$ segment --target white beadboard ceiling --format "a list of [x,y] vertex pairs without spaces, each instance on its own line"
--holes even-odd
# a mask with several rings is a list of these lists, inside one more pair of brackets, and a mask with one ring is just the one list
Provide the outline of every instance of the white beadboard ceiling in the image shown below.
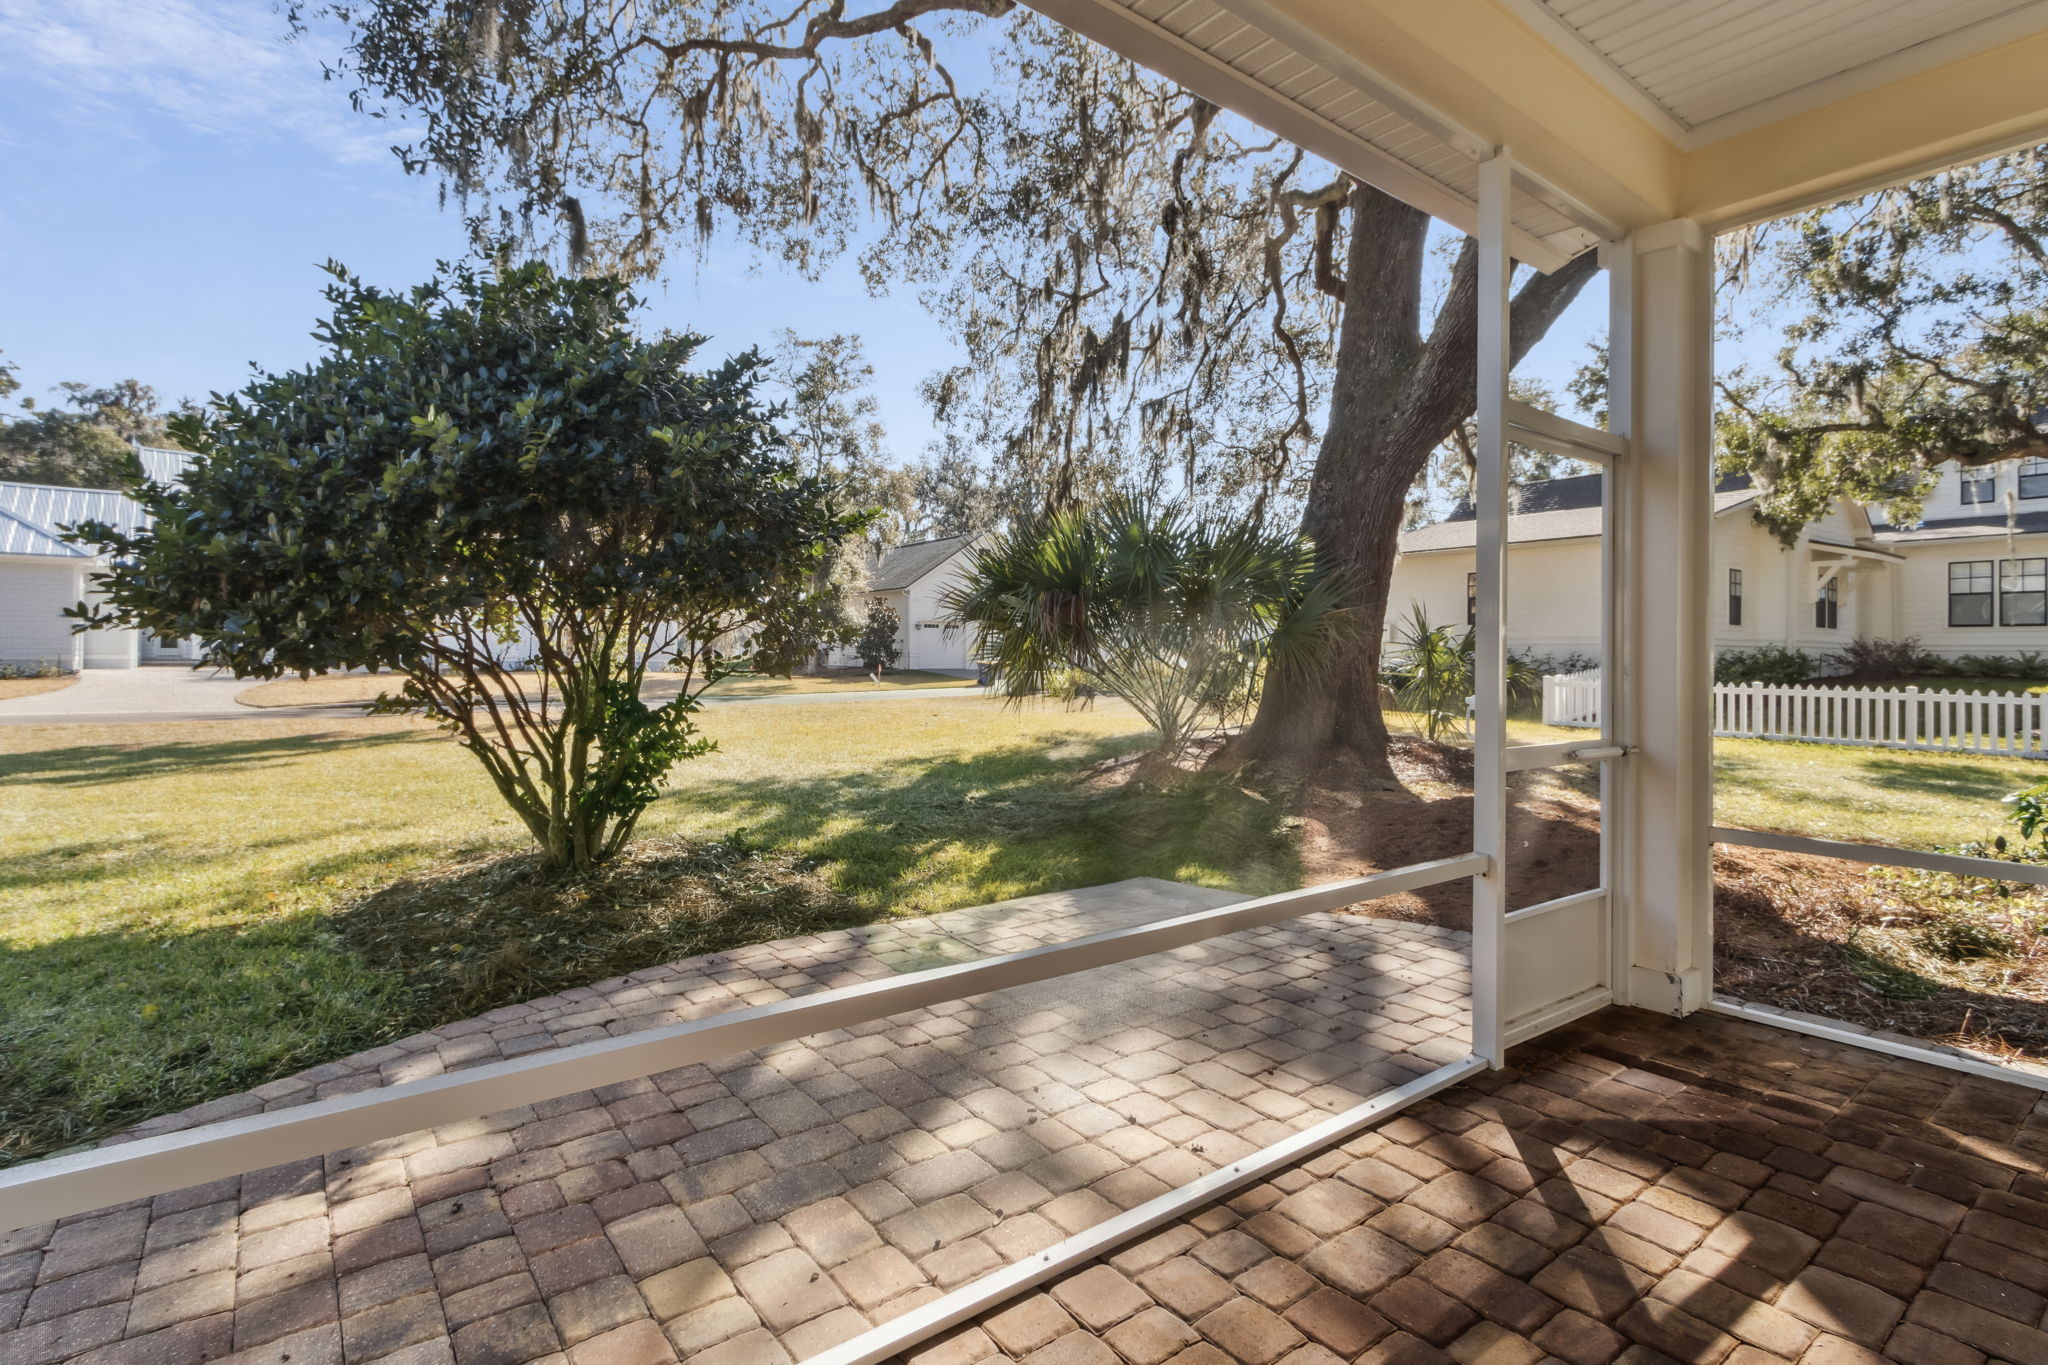
[[[1354,61],[1257,0],[1029,0],[1033,7],[1179,81],[1359,177],[1459,227],[1474,230],[1479,159],[1485,146],[1424,106],[1387,87]],[[1548,270],[1599,242],[1600,227],[1559,193],[1523,178],[1510,200],[1515,256]]]
[[[1496,0],[1499,4],[1638,114],[1683,152],[2048,29],[2048,0]],[[1480,138],[1326,40],[1268,0],[1025,0],[1034,8],[1154,69],[1396,196],[1470,232],[1475,227],[1477,166],[1488,147]],[[1565,193],[1518,166],[1511,213],[1515,257],[1550,270],[1618,230]]]
[[1698,146],[2048,27],[2048,0],[1510,0],[1511,6],[1556,46],[1645,112],[1654,111],[1686,146]]

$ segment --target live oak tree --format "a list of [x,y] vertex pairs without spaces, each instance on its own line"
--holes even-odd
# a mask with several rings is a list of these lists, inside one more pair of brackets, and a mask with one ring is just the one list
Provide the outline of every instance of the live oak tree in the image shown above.
[[[63,486],[107,489],[126,487],[142,474],[130,442],[162,446],[173,443],[159,397],[151,387],[129,378],[104,387],[73,381],[60,384],[61,402],[45,406],[28,397],[19,398],[16,413],[0,412],[0,479]],[[20,387],[12,365],[0,360],[0,399],[10,398]]]
[[[341,20],[349,35],[340,67],[366,110],[402,113],[419,132],[400,155],[466,198],[484,230],[559,234],[572,257],[652,272],[675,244],[736,241],[805,272],[853,249],[872,287],[913,286],[952,326],[968,360],[928,386],[939,419],[1057,509],[1125,486],[1231,509],[1256,521],[1291,519],[1358,594],[1359,628],[1336,666],[1316,676],[1274,677],[1233,756],[1302,775],[1330,762],[1364,765],[1355,778],[1390,781],[1376,675],[1389,576],[1409,491],[1428,459],[1475,407],[1476,249],[1468,242],[1433,273],[1426,216],[1051,22],[1002,0],[895,0],[855,15],[835,0],[644,0],[632,6],[560,6],[524,0],[339,0],[294,11]],[[1519,286],[1511,329],[1513,354],[1524,355],[1594,272],[1590,255]]]
[[[204,641],[205,662],[255,679],[358,668],[399,670],[403,680],[382,704],[425,713],[459,736],[556,869],[586,870],[619,852],[675,763],[710,749],[693,720],[726,640],[745,630],[763,667],[785,671],[803,636],[813,565],[861,520],[838,512],[829,484],[800,470],[755,392],[762,361],[751,353],[705,371],[690,368],[701,337],[634,334],[631,295],[613,278],[563,278],[539,263],[485,271],[459,266],[404,294],[381,291],[332,266],[331,315],[316,332],[326,354],[303,370],[264,375],[176,426],[195,458],[179,487],[144,490],[152,524],[131,534],[89,523],[75,534],[112,558],[98,582],[106,603],[73,611],[85,621]],[[650,706],[640,696],[650,668],[679,674],[672,699]]]
[[1738,368],[1722,376],[1719,430],[1724,472],[1749,472],[1759,481],[1762,519],[1788,539],[1845,496],[1890,506],[1894,515],[1911,520],[1944,460],[1974,466],[2023,457],[2048,457],[2048,176],[2042,172],[2047,148],[2031,148],[1768,225],[1731,243],[1724,253],[1726,295],[1742,307],[1789,308],[1795,315],[1773,369]]

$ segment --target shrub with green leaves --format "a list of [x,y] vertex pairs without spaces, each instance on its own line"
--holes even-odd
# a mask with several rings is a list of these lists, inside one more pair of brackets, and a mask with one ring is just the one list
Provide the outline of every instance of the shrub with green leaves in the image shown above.
[[1773,685],[1791,685],[1806,682],[1817,672],[1815,659],[1805,651],[1776,644],[1765,644],[1751,649],[1725,649],[1718,653],[1715,664],[1715,683],[1761,683]]
[[[746,630],[759,668],[786,673],[808,646],[814,568],[862,519],[841,513],[827,484],[801,474],[755,391],[761,360],[750,353],[705,371],[690,368],[702,337],[633,332],[634,297],[616,279],[562,277],[541,264],[500,265],[494,272],[457,265],[407,293],[384,292],[330,264],[332,314],[315,332],[326,354],[303,370],[264,375],[174,427],[195,457],[180,487],[142,490],[151,524],[134,534],[88,523],[74,534],[113,561],[95,580],[106,603],[72,609],[81,621],[204,641],[204,663],[251,679],[359,668],[397,670],[385,708],[423,712],[458,734],[556,869],[587,869],[617,853],[676,762],[708,750],[693,721],[700,692],[722,671],[716,642]],[[675,699],[651,708],[639,696],[646,671],[658,665],[684,675]],[[523,685],[512,669],[529,658],[539,677]]]
[[[1463,732],[1476,686],[1476,640],[1473,630],[1431,625],[1419,604],[1396,628],[1385,675],[1394,688],[1395,701],[1402,709],[1420,715],[1425,736],[1435,743]],[[1510,651],[1504,657],[1505,680],[1510,701],[1522,700],[1539,693],[1547,664],[1531,651]]]
[[862,624],[860,633],[854,644],[854,649],[864,667],[878,676],[884,669],[897,663],[903,653],[900,642],[901,622],[897,612],[886,601],[876,600],[870,606]]
[[1927,673],[1932,656],[1921,647],[1917,637],[1894,640],[1858,637],[1840,650],[1823,656],[1823,662],[1853,677],[1880,680],[1900,679]]

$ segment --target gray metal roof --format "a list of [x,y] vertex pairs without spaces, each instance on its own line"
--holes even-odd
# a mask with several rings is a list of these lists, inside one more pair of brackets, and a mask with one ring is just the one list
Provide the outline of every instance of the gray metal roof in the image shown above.
[[[141,506],[122,492],[0,481],[0,554],[89,559],[95,558],[88,549],[62,541],[61,532],[87,519],[104,522],[128,534],[142,527],[147,519]],[[134,448],[148,482],[177,484],[194,455],[182,449],[138,445]]]
[[938,568],[971,545],[977,537],[974,532],[896,546],[883,553],[867,587],[872,591],[887,591],[905,589]]
[[[1507,532],[1511,543],[1599,537],[1603,529],[1602,496],[1603,474],[1598,473],[1522,484],[1514,489]],[[1398,546],[1403,554],[1475,548],[1476,542],[1476,511],[1469,502],[1459,504],[1445,520],[1402,533]],[[1717,514],[1753,500],[1756,494],[1747,476],[1728,476],[1718,482],[1715,492],[1715,510]]]
[[85,520],[103,521],[127,533],[139,529],[146,519],[142,507],[122,493],[0,481],[0,554],[93,559],[88,549],[61,541],[62,531]]
[[191,452],[178,448],[157,447],[138,444],[135,448],[146,478],[152,482],[169,485],[180,482],[184,470],[194,457]]

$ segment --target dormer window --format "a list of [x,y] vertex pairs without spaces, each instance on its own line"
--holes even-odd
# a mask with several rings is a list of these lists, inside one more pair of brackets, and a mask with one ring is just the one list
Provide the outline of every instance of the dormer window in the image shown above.
[[1997,498],[1997,480],[1995,471],[1983,471],[1966,469],[1961,472],[1960,500],[1964,505],[1996,503]]

